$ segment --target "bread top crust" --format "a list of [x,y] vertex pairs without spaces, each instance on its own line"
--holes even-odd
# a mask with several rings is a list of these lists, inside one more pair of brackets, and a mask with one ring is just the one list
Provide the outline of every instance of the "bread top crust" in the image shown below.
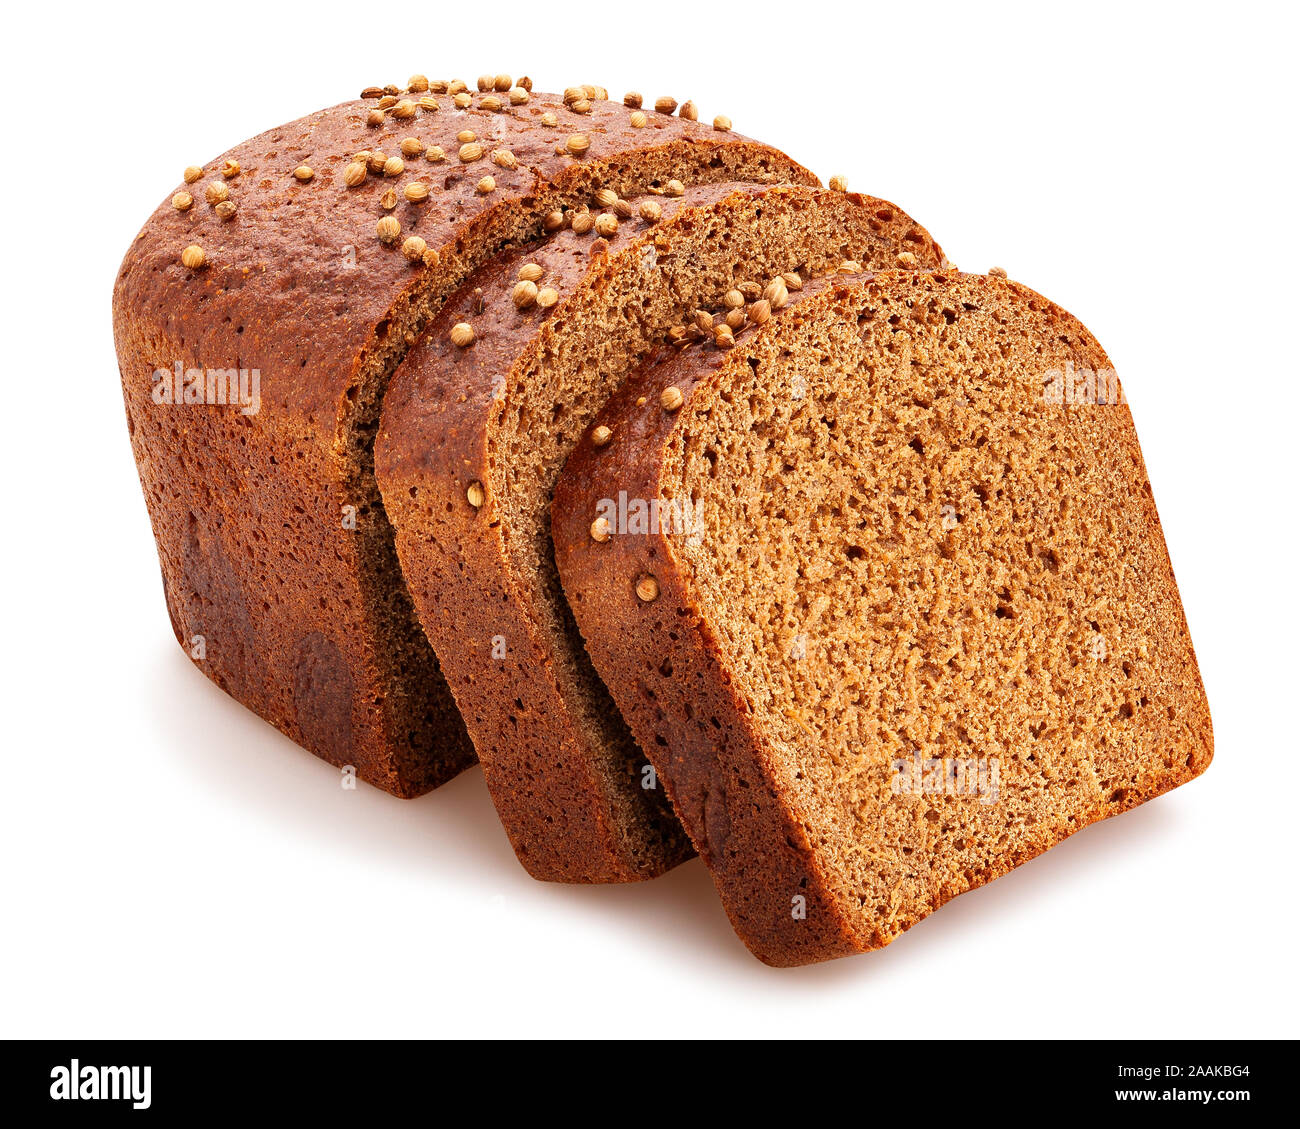
[[[599,283],[603,262],[639,243],[647,271],[653,269],[657,256],[671,249],[675,218],[691,209],[702,219],[712,210],[720,214],[742,198],[787,199],[809,207],[842,201],[870,216],[884,240],[906,231],[914,237],[906,243],[925,267],[938,267],[945,261],[943,251],[926,230],[894,205],[869,196],[794,185],[729,183],[690,186],[679,197],[649,196],[627,200],[634,214],[607,236],[565,228],[547,239],[498,255],[466,280],[408,353],[387,392],[376,458],[382,474],[399,481],[435,465],[479,466],[496,434],[492,424],[512,394],[506,377],[549,324],[566,317],[569,300],[578,292],[586,299],[591,282]],[[536,287],[556,290],[559,300],[547,310],[534,303],[521,310],[514,309],[511,296],[524,265],[542,268]],[[450,329],[463,320],[475,331],[472,345],[463,349],[451,341]],[[660,206],[661,217],[652,223],[639,215],[640,204],[650,201]]]
[[[631,110],[615,102],[594,100],[589,113],[576,113],[557,95],[534,93],[524,105],[485,110],[486,93],[472,93],[472,106],[458,110],[448,95],[430,95],[440,107],[367,126],[376,98],[348,101],[260,134],[204,165],[200,180],[176,186],[194,201],[182,211],[168,197],[145,224],[125,255],[114,292],[114,322],[128,317],[184,345],[186,363],[260,369],[264,404],[280,415],[333,431],[341,399],[355,383],[359,360],[366,348],[383,343],[387,317],[405,296],[424,287],[448,291],[502,243],[539,234],[541,215],[606,183],[636,181],[635,156],[659,149],[665,167],[707,167],[720,152],[759,161],[777,179],[816,185],[816,177],[777,150],[697,122],[651,112],[644,128],[630,125]],[[345,185],[345,170],[362,150],[403,161],[398,175],[369,172],[355,188]],[[425,240],[433,265],[414,265],[402,254],[402,242],[411,235]],[[444,152],[445,160],[401,156],[400,143],[410,137]],[[238,207],[232,218],[222,219],[204,193],[211,183]],[[180,255],[190,244],[202,247],[206,262],[199,270],[184,266]],[[381,243],[376,224],[387,216],[401,225],[395,242]],[[482,156],[462,161],[460,132],[472,131]],[[403,191],[416,180],[428,187],[428,200],[410,203]],[[590,143],[579,156],[555,150],[577,134]],[[391,211],[380,203],[390,189],[398,199]],[[514,161],[493,161],[497,150],[508,150]],[[221,169],[237,162],[239,173],[227,179]],[[495,182],[490,192],[478,186],[487,175]],[[554,115],[555,126],[542,125],[542,115]],[[294,177],[305,166],[311,179]],[[403,96],[418,106],[419,94]]]
[[[1097,369],[1110,367],[1104,349],[1070,313],[1025,285],[1005,278],[968,274],[945,264],[935,270],[896,270],[881,272],[847,270],[806,281],[799,291],[789,291],[786,302],[767,327],[749,323],[735,334],[736,348],[722,349],[710,343],[696,343],[680,349],[662,347],[626,381],[592,421],[565,470],[562,481],[564,505],[575,503],[597,480],[606,489],[612,478],[630,467],[662,469],[676,431],[689,423],[692,397],[721,386],[728,366],[738,370],[747,364],[744,341],[755,333],[778,332],[781,323],[812,313],[810,307],[824,308],[852,289],[880,281],[910,279],[920,292],[931,286],[941,288],[954,281],[967,281],[996,290],[1003,289],[1057,318],[1069,319],[1088,343],[1090,358]],[[610,427],[622,442],[597,449],[590,442],[591,432],[601,425]],[[657,406],[661,393],[674,386],[683,393],[682,407],[668,412]],[[671,538],[664,538],[664,546],[671,546]]]
[[[783,189],[730,183],[692,186],[681,197],[647,197],[628,201],[635,209],[644,200],[654,200],[662,208],[662,220],[654,225],[636,216],[623,220],[612,234],[606,236],[564,228],[545,240],[501,253],[471,275],[445,305],[399,368],[386,395],[377,459],[382,474],[400,475],[405,467],[414,473],[429,465],[434,453],[428,444],[435,429],[441,439],[452,436],[477,448],[482,445],[492,403],[509,395],[506,379],[527,345],[554,319],[562,318],[577,286],[601,266],[604,255],[620,252],[636,239],[644,239],[651,255],[656,235],[670,232],[673,217],[686,207],[704,207],[738,194],[751,195]],[[556,291],[559,301],[545,308],[536,301],[517,311],[511,297],[523,266],[538,266],[542,272],[535,286]],[[450,338],[451,327],[463,321],[476,332],[471,347],[458,347]]]
[[[654,226],[636,217],[620,223],[613,235],[579,234],[569,227],[538,243],[501,254],[473,274],[451,298],[407,356],[389,388],[377,450],[380,473],[400,477],[404,472],[418,473],[433,462],[438,454],[429,441],[455,443],[455,454],[442,459],[443,464],[483,451],[488,441],[488,428],[493,402],[504,402],[510,393],[505,380],[527,346],[556,318],[562,318],[577,286],[602,264],[602,257],[644,237],[653,248]],[[706,206],[736,194],[754,194],[764,190],[759,186],[726,184],[691,187],[681,198],[654,198],[664,209],[659,231],[669,231],[673,217],[686,206]],[[521,311],[514,310],[511,295],[524,265],[537,265],[543,272],[536,286],[557,291],[559,302],[547,309],[536,303]],[[473,326],[476,335],[472,347],[458,348],[449,337],[451,327],[462,320]]]
[[[710,342],[697,342],[680,349],[662,347],[631,375],[593,420],[566,466],[554,502],[557,526],[563,513],[567,531],[574,509],[587,497],[604,497],[611,487],[627,478],[646,491],[646,496],[657,496],[664,460],[676,430],[689,422],[691,398],[704,386],[718,386],[728,365],[744,365],[744,339],[765,330],[751,323],[735,334],[736,348],[723,349]],[[795,310],[836,289],[869,282],[877,275],[869,271],[810,279],[797,291],[788,291],[786,305],[773,317],[785,320],[796,316]],[[671,387],[683,393],[682,407],[670,412],[660,407],[660,396]],[[615,441],[601,448],[591,442],[592,432],[601,425],[610,429]],[[671,538],[664,536],[664,548],[671,548]],[[949,278],[959,272],[947,271]]]

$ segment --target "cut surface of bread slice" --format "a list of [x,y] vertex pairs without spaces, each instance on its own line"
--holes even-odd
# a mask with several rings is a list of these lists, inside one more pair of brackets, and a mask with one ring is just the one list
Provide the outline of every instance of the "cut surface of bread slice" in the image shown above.
[[580,100],[523,89],[475,91],[462,82],[418,82],[405,90],[379,90],[256,136],[187,175],[148,220],[124,257],[113,296],[114,330],[132,444],[155,535],[169,611],[177,638],[209,679],[314,753],[397,795],[418,796],[473,763],[473,750],[402,581],[373,471],[373,440],[388,376],[428,319],[471,272],[507,245],[532,239],[597,190],[640,193],[670,181],[760,180],[816,184],[816,177],[779,152],[736,134],[663,114],[638,127],[629,108],[600,97]]
[[733,321],[761,315],[762,291],[775,273],[830,270],[849,257],[883,268],[904,255],[931,267],[942,263],[942,251],[911,219],[885,201],[798,186],[693,187],[629,201],[604,194],[549,241],[506,253],[470,278],[442,311],[396,373],[386,397],[376,449],[376,470],[407,584],[477,749],[498,811],[521,863],[537,878],[575,882],[620,881],[651,877],[687,857],[690,847],[649,767],[591,666],[562,595],[551,548],[549,522],[552,486],[581,431],[628,371],[667,335],[705,334],[695,319],[696,308],[731,296]]
[[[1213,756],[1210,716],[1132,419],[1104,350],[1075,318],[1024,286],[1003,279],[943,271],[825,279],[807,288],[764,325],[745,331],[729,353],[697,345],[642,366],[595,420],[606,443],[583,436],[555,492],[553,529],[559,574],[593,660],[710,869],[735,929],[758,957],[777,966],[812,962],[883,946],[952,897],[996,878],[1088,824],[1128,809],[1200,774]],[[592,536],[611,499],[647,500],[687,520],[665,528]]]

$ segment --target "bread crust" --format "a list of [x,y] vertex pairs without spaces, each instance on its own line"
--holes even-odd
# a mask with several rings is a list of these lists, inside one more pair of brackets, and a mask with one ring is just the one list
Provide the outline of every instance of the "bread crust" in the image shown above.
[[[597,544],[587,531],[595,505],[622,490],[641,498],[665,498],[665,464],[693,413],[749,362],[751,337],[726,354],[705,347],[664,354],[635,374],[605,406],[573,454],[555,492],[552,528],[560,577],[592,657],[642,747],[646,749],[691,839],[708,865],[735,930],[755,955],[772,966],[798,965],[880,947],[952,897],[999,877],[1090,823],[1123,812],[1200,774],[1213,758],[1210,716],[1154,504],[1148,491],[1130,499],[1149,531],[1167,632],[1187,657],[1178,672],[1186,737],[1166,766],[1099,802],[1086,818],[1022,849],[1009,849],[963,883],[939,886],[924,911],[902,917],[887,929],[862,921],[862,909],[846,896],[827,851],[817,849],[817,823],[765,735],[675,536],[660,532],[619,536]],[[1109,366],[1099,345],[1068,313],[1018,283],[945,271],[929,277],[901,271],[878,276],[880,287],[940,287],[961,280],[1068,322],[1086,343],[1095,364]],[[782,317],[748,333],[775,338],[787,318],[837,318],[849,297],[878,281],[867,276],[819,280],[796,295]],[[637,581],[648,574],[658,581],[658,597],[648,602],[637,595]],[[681,390],[684,404],[672,413],[659,407],[666,388]],[[616,439],[599,449],[591,443],[591,431],[600,426],[611,428]],[[1145,478],[1135,434],[1126,453]],[[793,894],[805,898],[805,918],[791,915]]]
[[[391,533],[374,487],[368,448],[386,378],[441,300],[503,245],[538,237],[546,213],[584,199],[598,186],[640,190],[671,167],[684,179],[735,179],[747,167],[773,179],[816,184],[816,178],[783,154],[743,137],[657,114],[648,128],[634,129],[623,106],[594,100],[589,114],[574,113],[558,96],[536,93],[523,105],[488,110],[480,93],[464,111],[438,95],[439,108],[367,126],[375,99],[346,102],[254,137],[205,165],[186,211],[164,201],[146,223],[124,257],[113,295],[114,330],[128,426],[159,554],[169,614],[178,639],[210,679],[310,751],[399,796],[418,796],[474,762],[473,750],[401,585],[377,578],[397,573]],[[260,376],[260,408],[253,414],[213,403],[179,407],[154,403],[156,372],[255,370]],[[369,175],[357,187],[346,186],[344,170],[363,149],[395,156],[407,136],[446,151],[445,161],[409,156],[401,175]],[[424,240],[437,265],[411,265],[399,246],[411,234]],[[224,220],[204,195],[209,181],[224,187],[238,211]],[[459,131],[474,131],[485,155],[471,161],[459,160]],[[392,246],[379,242],[376,223],[385,215],[398,219],[402,237]],[[591,141],[579,158],[554,151],[575,133]],[[407,202],[403,187],[416,179],[430,187],[427,202]],[[202,246],[207,263],[197,270],[181,264],[182,249]],[[514,162],[497,163],[490,154],[505,148]],[[390,210],[380,200],[390,190],[399,198]]]

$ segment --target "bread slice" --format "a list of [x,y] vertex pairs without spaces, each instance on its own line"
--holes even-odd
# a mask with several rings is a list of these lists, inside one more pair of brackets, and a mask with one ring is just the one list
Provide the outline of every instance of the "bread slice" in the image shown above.
[[[312,752],[399,796],[418,796],[472,763],[474,753],[401,579],[390,529],[374,479],[372,446],[384,390],[393,369],[445,298],[503,246],[540,237],[545,226],[601,188],[636,194],[670,181],[817,181],[784,154],[728,131],[660,113],[639,127],[627,107],[581,90],[567,98],[531,91],[526,80],[507,91],[416,78],[404,89],[379,90],[261,134],[202,166],[200,180],[176,186],[134,239],[121,266],[113,298],[114,328],[129,429],[161,561],[167,603],[178,640],[210,679]],[[183,392],[200,402],[176,402],[171,374],[198,374]],[[232,403],[229,373],[256,395]]]
[[[554,534],[559,573],[590,654],[713,876],[737,932],[761,960],[782,966],[882,947],[952,897],[998,877],[1088,824],[1123,811],[1200,774],[1213,756],[1210,716],[1130,412],[1102,347],[1075,318],[1028,288],[998,277],[899,271],[831,279],[807,288],[763,326],[745,331],[729,353],[695,345],[644,367],[599,414],[610,441],[581,440],[555,493]],[[689,520],[664,532],[631,529],[608,536],[592,523],[617,499],[654,501]]]
[[576,439],[625,374],[667,334],[704,333],[692,320],[696,309],[739,287],[755,303],[771,273],[822,271],[850,256],[883,268],[903,254],[935,267],[943,254],[926,232],[891,204],[855,195],[790,186],[765,188],[750,186],[692,188],[628,201],[603,197],[547,243],[510,251],[473,276],[449,302],[398,370],[387,393],[376,450],[376,470],[407,583],[480,756],[489,788],[518,857],[534,878],[578,882],[619,881],[651,877],[687,857],[690,845],[589,661],[563,598],[549,540],[551,490]]

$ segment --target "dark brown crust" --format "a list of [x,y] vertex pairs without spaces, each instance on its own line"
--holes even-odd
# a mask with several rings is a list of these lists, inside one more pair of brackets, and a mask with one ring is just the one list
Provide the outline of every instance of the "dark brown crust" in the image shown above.
[[[497,432],[513,375],[539,344],[549,321],[579,317],[564,299],[545,316],[534,309],[518,314],[508,297],[522,263],[535,262],[546,270],[543,282],[568,299],[578,286],[599,294],[614,258],[665,250],[692,230],[754,198],[760,203],[781,198],[837,217],[836,239],[860,248],[865,240],[882,263],[908,248],[926,265],[942,264],[944,254],[926,231],[893,205],[870,197],[785,186],[704,186],[677,200],[660,198],[665,217],[655,225],[628,219],[607,239],[565,231],[548,241],[499,257],[478,272],[452,297],[396,373],[388,394],[376,450],[377,475],[395,528],[404,575],[473,738],[500,816],[523,865],[538,879],[571,881],[623,881],[651,877],[689,856],[691,846],[656,789],[646,813],[655,843],[640,842],[612,800],[563,683],[552,675],[555,658],[528,609],[528,596],[512,589],[500,506],[491,491],[479,510],[467,502],[468,485],[493,481]],[[472,323],[477,334],[472,348],[456,349],[448,336],[457,321]],[[510,641],[505,658],[490,655],[493,637]]]
[[[690,418],[692,399],[722,382],[725,367],[746,365],[745,340],[727,354],[708,347],[664,354],[631,377],[591,424],[613,428],[616,440],[598,451],[585,435],[560,480],[553,505],[552,532],[565,591],[592,657],[639,742],[653,762],[684,825],[709,867],[734,928],[757,957],[774,966],[800,965],[879,947],[893,938],[854,927],[854,907],[843,904],[810,841],[806,817],[778,782],[769,750],[687,571],[667,534],[622,535],[598,545],[587,532],[597,500],[618,495],[661,498],[666,456],[678,428]],[[1212,759],[1212,726],[1153,500],[1145,493],[1131,502],[1141,508],[1163,563],[1161,582],[1172,595],[1172,628],[1190,658],[1181,671],[1192,739],[1172,769],[1154,769],[1148,779],[1110,798],[1099,815],[1070,829],[1125,811],[1200,774]],[[832,316],[846,292],[871,281],[870,275],[820,280],[792,296],[791,308],[754,333],[776,333],[791,309],[802,307],[802,317]],[[969,890],[997,878],[1065,838],[1069,831],[1035,849],[1012,851],[970,881]],[[1018,283],[989,278],[980,283],[994,288],[1076,323],[1065,311]],[[658,407],[660,393],[672,385],[684,392],[684,406],[672,414]],[[634,586],[645,573],[658,579],[659,597],[648,603],[638,598]],[[807,919],[794,924],[788,910],[792,889],[807,897]],[[964,890],[940,889],[931,911]],[[965,275],[933,275],[936,284]],[[1131,453],[1142,466],[1135,436]],[[1095,345],[1100,370],[1106,355]],[[924,914],[900,923],[908,928]]]
[[[773,149],[675,117],[653,114],[647,128],[632,129],[625,107],[599,100],[582,116],[546,93],[499,113],[484,110],[478,93],[462,112],[439,94],[440,110],[370,128],[365,121],[374,101],[350,101],[257,136],[205,165],[186,211],[162,203],[124,257],[113,295],[114,328],[128,424],[161,561],[169,612],[179,641],[203,634],[207,652],[199,667],[218,685],[316,754],[397,795],[418,795],[472,764],[473,751],[431,654],[413,656],[419,677],[402,668],[381,625],[387,618],[414,624],[406,594],[376,587],[365,554],[392,557],[391,535],[383,510],[368,505],[349,446],[366,446],[365,404],[383,392],[362,375],[397,363],[422,323],[421,304],[433,306],[502,245],[538,236],[546,211],[582,200],[602,184],[627,194],[670,166],[681,179],[728,180],[739,161],[771,171],[770,179],[817,183],[811,174]],[[259,369],[262,405],[256,416],[217,406],[162,408],[150,401],[154,373],[181,367]],[[381,194],[418,178],[431,186],[428,203],[396,205],[403,237],[418,233],[441,258],[435,268],[414,267],[376,237]],[[400,178],[374,177],[352,190],[343,185],[343,169],[359,150],[380,148],[392,157],[408,135],[443,147],[448,159],[439,165],[412,157]],[[202,193],[228,158],[239,162],[242,172],[227,183],[238,214],[223,223]],[[519,167],[458,160],[456,133],[473,129],[486,150],[509,148]],[[576,132],[591,138],[581,160],[555,154],[555,145]],[[180,252],[192,242],[204,247],[209,265],[193,272],[180,265]],[[361,502],[357,525],[368,541],[343,528],[340,507]],[[496,180],[496,192],[481,195],[474,186],[487,173]],[[415,734],[402,729],[407,715],[425,718]],[[315,171],[305,184],[291,174],[302,163]],[[547,111],[559,119],[554,129],[537,121]]]

